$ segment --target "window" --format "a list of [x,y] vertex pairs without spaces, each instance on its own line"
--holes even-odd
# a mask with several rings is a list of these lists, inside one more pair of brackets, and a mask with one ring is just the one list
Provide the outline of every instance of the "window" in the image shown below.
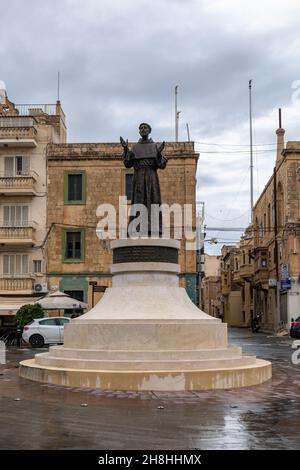
[[62,317],[58,319],[57,318],[58,323],[60,326],[64,326],[65,324],[69,323],[70,320],[68,318],[64,318]]
[[71,201],[81,201],[82,199],[82,174],[71,174],[69,175],[68,176],[68,200]]
[[125,193],[128,200],[130,201],[132,200],[133,186],[133,173],[126,173],[125,176]]
[[30,173],[30,158],[27,156],[18,156],[14,157],[5,157],[4,168],[4,175],[8,177],[23,176],[28,176]]
[[42,261],[40,260],[33,260],[33,273],[42,273]]
[[66,229],[63,233],[63,255],[64,261],[75,262],[79,262],[84,260],[84,229]]
[[262,221],[259,228],[259,237],[262,238],[264,237],[264,229]]
[[18,205],[16,206],[4,206],[3,209],[3,218],[4,226],[9,227],[26,227],[28,226],[28,222],[29,206],[22,205]]
[[48,326],[55,326],[53,325],[57,326],[57,322],[55,318],[50,318],[48,319],[39,321],[40,326],[41,325]]
[[9,275],[13,275],[17,274],[21,275],[24,274],[28,274],[28,255],[18,254],[11,254],[9,255],[3,255],[3,274]]
[[261,267],[265,268],[266,266],[267,268],[267,261],[264,257],[262,260],[261,258]]
[[85,204],[86,180],[86,175],[84,171],[80,171],[76,172],[65,172],[64,179],[64,200],[65,204]]
[[81,258],[81,233],[79,232],[70,232],[65,236],[67,236],[66,243],[66,258],[71,259],[69,258],[73,258],[77,259]]

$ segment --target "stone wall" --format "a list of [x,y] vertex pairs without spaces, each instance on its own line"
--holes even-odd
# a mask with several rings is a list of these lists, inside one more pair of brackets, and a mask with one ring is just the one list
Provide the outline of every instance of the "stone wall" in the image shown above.
[[[88,283],[96,279],[99,285],[110,285],[109,269],[111,261],[111,253],[106,244],[100,241],[96,235],[96,226],[100,219],[96,214],[97,206],[106,202],[118,208],[119,196],[125,194],[125,176],[128,170],[123,167],[121,146],[118,144],[100,143],[98,144],[57,144],[49,145],[47,150],[48,172],[48,204],[47,221],[49,232],[47,241],[48,275],[50,286],[57,286],[62,289],[72,290],[64,286],[72,283],[66,280],[75,276],[79,276],[87,282],[88,288],[84,289],[86,301],[91,305],[91,287]],[[194,151],[193,143],[166,143],[166,155],[169,161],[166,169],[159,172],[163,203],[171,204],[178,203],[182,205],[188,203],[193,205],[193,225],[195,225],[195,208],[196,168],[198,156]],[[62,251],[62,233],[67,228],[83,228],[85,236],[85,255],[83,262],[63,262]],[[64,172],[76,170],[84,171],[86,176],[86,201],[82,204],[71,205],[65,204],[64,195]],[[186,251],[183,239],[180,254],[180,263],[182,272],[181,285],[187,284],[189,294],[193,299],[195,295],[196,283],[196,256],[195,251]]]

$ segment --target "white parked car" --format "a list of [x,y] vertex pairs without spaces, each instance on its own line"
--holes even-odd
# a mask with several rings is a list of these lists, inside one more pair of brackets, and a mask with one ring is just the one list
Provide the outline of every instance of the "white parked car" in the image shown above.
[[25,342],[29,342],[33,348],[39,348],[44,346],[44,344],[54,344],[63,343],[64,339],[64,325],[70,322],[70,318],[64,317],[48,317],[46,318],[40,318],[32,320],[28,325],[24,326],[22,337]]

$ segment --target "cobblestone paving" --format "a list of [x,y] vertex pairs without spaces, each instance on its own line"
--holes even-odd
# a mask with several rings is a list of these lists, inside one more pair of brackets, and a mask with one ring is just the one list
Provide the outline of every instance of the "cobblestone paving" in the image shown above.
[[254,387],[232,390],[197,392],[132,392],[69,388],[35,383],[18,377],[18,361],[34,356],[32,349],[9,349],[7,365],[0,365],[0,448],[5,449],[187,449],[296,449],[300,447],[300,367],[291,363],[292,339],[285,337],[276,337],[263,334],[252,334],[249,330],[231,329],[229,337],[230,343],[242,346],[244,351],[273,362],[273,378],[267,383]]

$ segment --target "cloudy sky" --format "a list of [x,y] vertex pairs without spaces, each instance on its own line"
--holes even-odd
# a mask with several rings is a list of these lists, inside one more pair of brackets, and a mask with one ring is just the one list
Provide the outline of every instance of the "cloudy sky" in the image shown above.
[[[299,58],[300,42],[300,5],[298,0],[256,0],[249,2],[238,0],[68,0],[10,0],[1,4],[0,55],[0,79],[5,81],[9,97],[16,103],[54,102],[57,95],[57,70],[61,75],[61,100],[67,116],[69,142],[117,141],[120,134],[135,141],[138,122],[145,121],[152,123],[154,140],[174,140],[174,86],[179,85],[180,140],[187,140],[186,123],[189,123],[191,137],[200,153],[198,171],[197,200],[205,202],[207,228],[245,227],[250,219],[249,164],[248,80],[253,78],[254,150],[254,177],[255,199],[260,192],[271,174],[275,158],[275,131],[278,126],[277,109],[281,107],[287,140],[300,140],[300,106],[295,99],[295,81],[300,80]],[[206,244],[207,252],[218,254],[222,241],[238,240],[239,232],[207,231],[207,238],[216,237],[220,243],[216,245]]]

